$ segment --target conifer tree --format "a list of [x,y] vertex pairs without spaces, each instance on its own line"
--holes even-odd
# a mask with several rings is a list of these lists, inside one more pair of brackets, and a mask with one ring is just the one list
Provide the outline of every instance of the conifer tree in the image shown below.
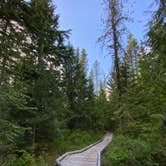
[[[61,76],[60,62],[62,57],[62,52],[64,55],[64,49],[63,40],[66,33],[58,30],[58,16],[54,16],[54,8],[51,4],[51,1],[44,0],[40,1],[35,0],[28,3],[20,0],[16,1],[5,1],[0,3],[1,12],[0,13],[1,18],[0,37],[1,46],[0,47],[1,54],[0,61],[2,61],[0,68],[0,81],[1,85],[0,90],[2,90],[0,96],[0,115],[2,127],[0,131],[2,145],[5,144],[3,140],[8,137],[6,145],[10,144],[18,146],[12,150],[17,150],[17,148],[27,150],[28,146],[33,144],[36,150],[36,145],[40,148],[40,142],[55,139],[62,124],[61,120],[65,109],[64,94]],[[16,151],[11,151],[14,155]],[[4,133],[5,127],[7,132]]]
[[24,14],[23,7],[28,9],[28,4],[20,0],[16,1],[0,1],[0,24],[1,22],[0,29],[0,54],[1,52],[0,59],[0,115],[0,147],[1,145],[0,160],[2,161],[1,165],[5,164],[2,162],[11,162],[6,159],[11,155],[15,159],[16,152],[23,148],[21,146],[25,131],[29,130],[27,127],[23,125],[23,121],[29,118],[21,119],[24,112],[25,113],[33,110],[33,107],[27,105],[27,100],[28,98],[26,85],[22,82],[21,73],[21,66],[26,52],[29,50],[27,42],[27,32],[23,25],[23,20],[19,16]]
[[[62,86],[60,61],[62,57],[61,53],[64,48],[63,41],[65,33],[58,30],[58,16],[54,14],[54,7],[49,0],[41,0],[43,1],[36,0],[32,0],[30,4],[31,6],[31,13],[28,17],[26,24],[27,28],[33,44],[33,50],[30,57],[25,62],[23,68],[23,76],[24,80],[27,84],[28,88],[28,95],[30,96],[29,105],[33,105],[36,109],[35,116],[32,120],[28,122],[33,129],[33,143],[42,141],[42,139],[47,140],[54,139],[61,125],[60,121],[62,117],[63,113],[65,104],[64,100],[64,90]],[[24,77],[27,73],[29,77]]]

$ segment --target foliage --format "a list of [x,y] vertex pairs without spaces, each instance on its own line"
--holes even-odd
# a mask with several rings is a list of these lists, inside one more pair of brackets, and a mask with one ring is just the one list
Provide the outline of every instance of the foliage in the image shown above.
[[[165,47],[166,39],[166,23],[165,19],[166,15],[166,0],[160,0],[158,10],[154,13],[152,21],[149,24],[148,41],[145,41],[145,46],[140,46],[136,40],[129,34],[128,43],[124,54],[122,50],[120,38],[123,24],[126,18],[123,15],[121,1],[115,0],[105,0],[109,17],[106,24],[106,30],[104,35],[100,39],[105,41],[109,48],[114,51],[114,62],[115,70],[111,75],[108,83],[108,87],[102,83],[98,92],[94,93],[94,79],[93,72],[88,73],[87,64],[87,54],[85,49],[79,50],[70,45],[65,45],[65,40],[68,36],[68,31],[60,30],[59,25],[58,16],[53,5],[51,0],[33,0],[29,1],[19,0],[1,0],[0,5],[0,165],[5,166],[23,166],[52,165],[56,157],[65,152],[82,148],[98,140],[101,136],[102,130],[108,130],[115,131],[117,134],[114,139],[113,143],[105,154],[103,160],[104,165],[125,165],[147,166],[156,165],[164,166],[166,157],[165,134],[166,128],[163,122],[165,118],[166,98],[166,51]],[[150,50],[146,51],[147,45]]]
[[100,132],[94,132],[93,130],[89,130],[87,131],[78,129],[76,130],[65,130],[61,131],[61,135],[56,139],[56,141],[50,143],[47,150],[39,157],[37,162],[39,166],[42,165],[41,162],[43,163],[44,161],[45,165],[44,166],[48,164],[49,165],[53,165],[57,157],[69,151],[72,151],[79,150],[97,141],[102,138],[103,134]]
[[[113,143],[105,154],[103,160],[103,165],[107,165],[111,162],[111,165],[146,165],[144,166],[159,165],[164,166],[166,162],[165,159],[166,150],[165,147],[165,128],[164,124],[165,110],[165,103],[166,96],[165,92],[166,90],[164,85],[166,80],[165,74],[166,70],[165,65],[165,38],[163,34],[165,33],[165,1],[159,1],[159,7],[158,11],[154,14],[154,18],[150,25],[150,29],[148,34],[149,40],[146,42],[151,49],[147,52],[143,51],[139,51],[139,47],[134,47],[137,46],[133,42],[133,40],[129,40],[127,52],[124,57],[124,62],[122,63],[121,76],[121,83],[123,83],[123,92],[120,98],[115,97],[118,95],[115,89],[112,82],[111,86],[112,94],[110,97],[110,103],[112,107],[112,119],[116,119],[115,123],[117,127],[115,129],[118,134],[114,139]],[[137,59],[136,65],[131,65],[131,58]],[[132,50],[136,50],[137,54],[131,54]],[[130,57],[127,61],[125,59]]]
[[[95,100],[93,80],[93,73],[88,77],[87,68],[86,52],[84,49],[80,52],[71,46],[67,46],[63,43],[68,36],[68,31],[59,30],[59,24],[58,20],[59,16],[55,14],[55,8],[52,4],[52,0],[34,0],[30,1],[16,0],[9,1],[0,1],[0,8],[0,57],[0,148],[1,165],[33,165],[47,165],[47,150],[51,148],[50,142],[55,142],[58,154],[65,151],[72,141],[77,140],[71,149],[85,145],[94,141],[97,136],[92,137],[89,133],[84,132],[71,135],[72,138],[66,143],[66,147],[60,147],[61,141],[65,142],[65,137],[70,134],[67,129],[89,129],[94,127],[93,122],[93,118],[95,115]],[[67,130],[67,135],[64,131]],[[80,139],[84,138],[83,133],[86,139]]]
[[[110,162],[112,166],[116,165],[125,166],[131,165],[142,166],[152,166],[159,165],[164,166],[165,162],[166,162],[165,159],[166,149],[160,149],[159,141],[155,141],[157,140],[153,138],[153,141],[149,141],[142,138],[139,138],[133,139],[127,136],[117,135],[119,136],[115,136],[112,144],[108,149],[103,158],[103,162],[102,165],[105,166],[110,165]],[[160,157],[160,158],[157,157],[161,156]]]

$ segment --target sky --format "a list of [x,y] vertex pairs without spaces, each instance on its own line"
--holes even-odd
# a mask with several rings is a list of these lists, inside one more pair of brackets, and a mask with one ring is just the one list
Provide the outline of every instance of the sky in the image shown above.
[[[108,53],[108,50],[101,48],[101,44],[97,42],[98,39],[102,34],[104,26],[102,24],[102,19],[104,16],[104,9],[102,4],[103,0],[53,0],[53,3],[57,6],[56,13],[60,15],[59,23],[60,25],[60,29],[66,30],[71,29],[71,33],[69,41],[75,48],[79,47],[80,49],[84,48],[87,52],[88,56],[88,67],[90,71],[96,59],[100,64],[100,74],[99,78],[104,79],[110,72],[112,68],[112,61],[111,57]],[[129,16],[135,20],[127,23],[127,28],[130,33],[132,33],[135,38],[139,41],[144,40],[147,29],[147,24],[151,17],[151,13],[155,8],[154,0],[126,0],[129,2],[124,5],[129,9]]]

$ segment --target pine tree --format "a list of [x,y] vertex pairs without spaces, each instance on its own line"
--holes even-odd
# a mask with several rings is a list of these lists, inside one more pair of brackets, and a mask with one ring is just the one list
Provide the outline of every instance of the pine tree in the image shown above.
[[30,97],[29,104],[36,108],[34,115],[31,121],[29,121],[27,125],[31,126],[33,131],[32,138],[33,144],[38,143],[43,140],[47,141],[54,139],[58,132],[57,132],[62,124],[60,123],[64,110],[65,110],[64,91],[62,83],[60,62],[62,57],[61,53],[64,49],[63,40],[66,33],[58,30],[58,16],[54,14],[54,6],[51,5],[51,1],[45,0],[40,1],[34,0],[30,2],[31,8],[31,13],[28,17],[26,24],[29,34],[33,44],[33,50],[30,57],[25,60],[22,70],[22,76],[28,87],[28,94]]
[[28,4],[22,1],[18,0],[19,1],[0,1],[0,20],[1,24],[0,31],[0,50],[1,54],[0,59],[0,102],[0,121],[1,125],[0,130],[0,142],[1,150],[0,160],[2,161],[0,164],[4,164],[3,162],[11,162],[7,160],[8,156],[13,156],[14,161],[16,158],[16,153],[21,149],[20,145],[24,137],[24,133],[30,129],[26,127],[28,126],[23,126],[21,122],[26,119],[21,119],[22,117],[18,115],[35,109],[27,105],[27,100],[28,98],[27,93],[27,89],[21,78],[21,65],[23,61],[25,54],[29,49],[27,42],[27,31],[23,26],[23,22],[19,16],[24,13],[23,8],[28,8]]
[[[35,0],[28,3],[19,0],[17,1],[5,1],[0,3],[2,28],[1,26],[0,31],[1,44],[0,48],[2,53],[0,58],[1,62],[0,71],[1,76],[0,81],[1,85],[0,104],[1,104],[0,115],[2,127],[0,132],[2,145],[5,145],[4,138],[9,137],[6,140],[7,144],[15,145],[18,147],[12,149],[12,153],[15,155],[17,149],[22,149],[26,150],[30,148],[29,146],[33,145],[35,149],[40,148],[40,142],[52,140],[57,136],[59,129],[63,124],[61,122],[65,108],[64,89],[62,84],[60,64],[64,51],[63,39],[67,32],[58,31],[58,16],[54,16],[54,7],[52,6],[50,1],[44,0],[39,2]],[[6,127],[7,132],[3,133]]]
[[69,128],[73,129],[76,128],[83,128],[83,129],[87,128],[90,124],[91,120],[90,119],[90,113],[88,108],[90,100],[92,90],[90,86],[88,88],[88,80],[86,74],[86,55],[87,57],[85,50],[84,50],[80,53],[78,49],[75,51],[71,48],[69,52],[67,60],[65,66],[64,65],[65,71],[65,79],[67,83],[67,87],[66,87],[69,104],[69,111],[70,109],[68,124]]
[[73,119],[75,114],[77,114],[77,110],[78,106],[76,100],[77,102],[78,96],[78,91],[77,87],[78,83],[78,71],[80,67],[79,62],[79,50],[75,50],[72,46],[69,45],[66,49],[66,53],[63,62],[63,78],[65,86],[65,90],[67,99],[68,107],[68,111],[65,116],[67,117],[65,117],[67,120],[67,126],[70,128],[74,128],[74,126]]

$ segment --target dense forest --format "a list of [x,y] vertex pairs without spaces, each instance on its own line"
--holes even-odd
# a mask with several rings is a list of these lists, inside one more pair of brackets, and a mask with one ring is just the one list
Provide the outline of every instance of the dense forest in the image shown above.
[[153,14],[151,20],[148,24],[148,31],[146,40],[141,43],[134,38],[132,34],[128,34],[128,40],[125,49],[121,40],[123,33],[123,25],[126,20],[120,0],[104,0],[107,12],[103,35],[99,39],[106,47],[110,51],[110,55],[114,61],[114,66],[107,82],[100,81],[100,88],[96,91],[94,80],[97,76],[93,69],[89,70],[87,66],[87,54],[85,49],[76,48],[71,44],[66,44],[66,40],[70,37],[70,31],[66,30],[61,30],[59,24],[59,16],[56,12],[56,8],[51,0],[33,0],[29,1],[21,0],[1,0],[0,3],[0,166],[49,166],[53,165],[55,158],[67,151],[78,149],[90,144],[101,138],[106,131],[113,132],[113,141],[103,155],[102,161],[102,165],[107,166],[165,166],[166,160],[166,0],[158,0],[155,4],[159,7]]

